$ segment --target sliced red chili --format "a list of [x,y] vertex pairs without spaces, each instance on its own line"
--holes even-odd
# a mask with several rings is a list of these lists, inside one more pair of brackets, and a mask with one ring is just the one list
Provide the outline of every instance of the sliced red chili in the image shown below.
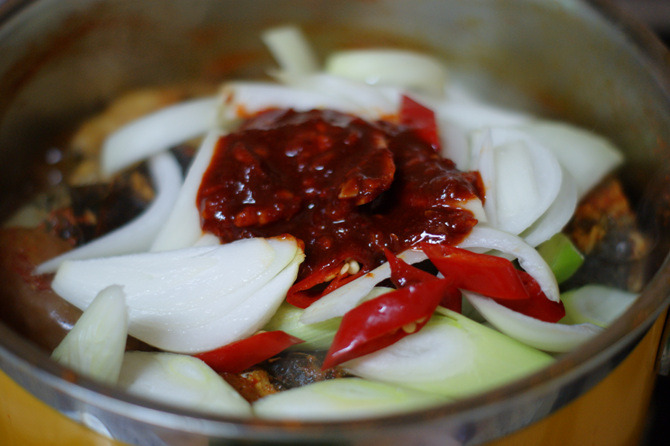
[[433,279],[384,294],[361,304],[345,314],[324,361],[322,368],[327,369],[347,361],[373,352],[392,344],[406,336],[420,330],[426,323],[445,295],[455,287],[450,279]]
[[518,273],[530,297],[529,299],[523,300],[496,300],[499,304],[528,316],[547,322],[557,322],[565,316],[566,312],[562,302],[555,302],[548,299],[535,279],[529,274],[524,271],[517,270]]
[[407,96],[403,95],[401,101],[401,106],[399,114],[399,119],[401,124],[414,130],[419,137],[432,146],[438,153],[440,149],[440,143],[436,121],[434,112],[430,109],[419,103]]
[[[431,280],[436,280],[435,276],[425,271],[411,265],[396,256],[386,248],[385,255],[390,265],[391,273],[390,279],[397,288],[401,288]],[[450,292],[446,293],[439,305],[460,313],[462,310],[462,296],[458,288],[453,287]]]
[[420,246],[434,265],[446,277],[450,277],[458,288],[478,293],[496,299],[528,299],[529,295],[515,267],[509,260],[496,256],[475,253],[451,246],[439,244],[429,244],[425,243]]
[[282,331],[269,331],[255,334],[250,337],[231,343],[210,351],[193,355],[202,360],[217,372],[221,372],[239,373],[259,363],[276,355],[290,346],[304,342],[303,340],[288,334]]
[[342,268],[341,263],[333,267],[319,271],[313,273],[304,279],[296,283],[288,290],[286,298],[287,303],[302,309],[306,308],[323,296],[359,277],[365,273],[362,270],[355,274],[338,274]]

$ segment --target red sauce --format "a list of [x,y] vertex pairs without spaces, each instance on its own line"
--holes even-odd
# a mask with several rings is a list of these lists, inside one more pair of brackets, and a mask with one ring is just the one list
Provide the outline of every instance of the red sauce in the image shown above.
[[357,117],[329,110],[302,112],[290,110],[269,110],[249,119],[236,132],[220,138],[210,165],[204,176],[197,198],[203,229],[216,235],[224,242],[250,237],[269,237],[289,233],[304,242],[306,258],[299,275],[300,280],[315,272],[337,269],[347,260],[356,260],[365,272],[384,261],[383,248],[398,253],[420,241],[457,243],[467,235],[476,222],[471,212],[457,208],[458,202],[484,195],[479,173],[458,171],[451,161],[443,158],[413,130],[387,122],[369,123]]

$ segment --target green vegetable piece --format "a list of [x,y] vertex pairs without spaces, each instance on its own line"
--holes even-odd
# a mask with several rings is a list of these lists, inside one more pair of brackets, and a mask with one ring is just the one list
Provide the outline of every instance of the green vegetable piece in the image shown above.
[[568,237],[562,233],[557,233],[550,239],[539,245],[537,249],[540,254],[550,267],[555,276],[558,283],[562,283],[574,274],[584,262],[584,257]]

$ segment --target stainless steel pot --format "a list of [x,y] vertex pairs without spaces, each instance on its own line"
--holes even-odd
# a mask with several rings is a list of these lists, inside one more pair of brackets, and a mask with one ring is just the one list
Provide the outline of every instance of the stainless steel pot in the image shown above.
[[[654,248],[643,260],[650,277],[636,305],[604,333],[537,374],[488,393],[434,409],[368,421],[322,423],[266,422],[208,417],[141,400],[73,374],[49,360],[45,353],[0,323],[0,362],[5,386],[17,385],[65,416],[106,435],[125,442],[147,445],[237,444],[241,442],[321,442],[329,444],[367,444],[372,441],[390,444],[477,444],[528,431],[588,398],[627,362],[646,371],[639,401],[649,401],[664,311],[670,299],[670,266],[667,256],[670,243],[670,81],[669,54],[648,30],[603,2],[520,0],[323,1],[309,0],[186,1],[0,0],[0,210],[6,215],[29,188],[25,172],[40,149],[58,133],[125,90],[139,86],[168,84],[187,80],[259,75],[272,63],[258,38],[259,31],[271,25],[289,22],[303,26],[321,52],[352,45],[395,45],[424,48],[442,55],[453,65],[491,71],[505,89],[520,91],[554,115],[606,134],[626,151],[627,161],[623,175],[629,193],[638,203],[645,228],[656,238]],[[642,414],[630,414],[638,421],[621,441],[635,441]],[[614,410],[599,392],[593,410]],[[16,402],[0,398],[5,412]],[[5,430],[20,428],[5,419]],[[586,424],[601,423],[594,413]],[[609,388],[614,400],[621,389]]]

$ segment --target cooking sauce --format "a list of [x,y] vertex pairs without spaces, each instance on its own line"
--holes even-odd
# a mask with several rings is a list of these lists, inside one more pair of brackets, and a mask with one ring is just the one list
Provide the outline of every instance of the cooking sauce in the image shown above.
[[299,280],[315,272],[338,271],[346,261],[355,260],[365,272],[384,261],[384,247],[397,253],[421,241],[455,243],[463,239],[477,222],[471,211],[460,208],[465,201],[475,198],[483,199],[483,186],[478,173],[457,171],[453,162],[440,156],[428,141],[422,139],[420,133],[408,127],[384,121],[372,123],[351,115],[329,110],[294,111],[273,109],[260,113],[244,122],[238,130],[220,139],[211,163],[203,178],[197,198],[203,229],[216,235],[224,242],[250,237],[269,237],[289,233],[304,242],[306,258],[301,268]]

